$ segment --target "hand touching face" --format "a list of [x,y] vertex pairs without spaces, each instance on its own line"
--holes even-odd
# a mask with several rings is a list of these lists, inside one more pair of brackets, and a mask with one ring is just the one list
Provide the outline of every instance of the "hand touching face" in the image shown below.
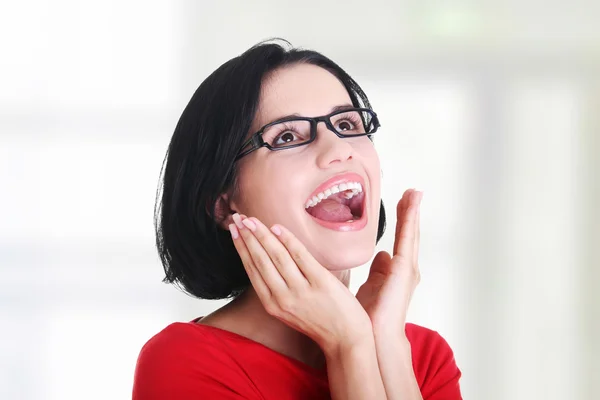
[[[306,146],[278,151],[270,151],[264,147],[239,160],[238,190],[231,200],[230,208],[240,213],[256,217],[267,225],[280,224],[286,227],[301,241],[320,264],[331,270],[343,270],[364,264],[371,258],[375,248],[380,206],[380,168],[378,156],[370,139],[366,136],[342,139],[326,128],[324,122],[317,125],[317,139]],[[336,77],[324,69],[310,64],[298,64],[273,71],[263,83],[258,110],[251,132],[255,132],[265,125],[286,116],[295,115],[312,117],[326,115],[336,107],[352,105],[351,99],[344,87]],[[348,223],[351,229],[334,229],[321,223],[307,212],[306,205],[310,198],[346,187],[351,184],[355,191],[359,190],[355,184],[359,182],[361,193],[360,205],[364,210],[364,220],[359,224]]]

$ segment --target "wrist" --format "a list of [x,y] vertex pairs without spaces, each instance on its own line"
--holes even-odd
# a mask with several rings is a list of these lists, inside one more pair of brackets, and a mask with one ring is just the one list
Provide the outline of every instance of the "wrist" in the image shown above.
[[397,353],[405,353],[409,355],[411,354],[411,345],[404,331],[400,332],[382,329],[373,329],[373,335],[375,343],[378,349],[393,349]]
[[372,325],[373,334],[375,338],[379,338],[383,340],[395,340],[393,341],[401,340],[408,343],[408,340],[406,336],[406,329],[405,324],[400,324],[392,323],[389,321],[381,321],[373,324]]
[[326,357],[338,357],[342,354],[347,354],[356,350],[356,349],[375,348],[375,345],[372,328],[369,321],[368,321],[354,328],[350,328],[343,334],[339,337],[330,337],[331,340],[324,343],[321,347]]
[[374,339],[372,335],[365,336],[361,337],[356,337],[351,340],[347,339],[333,343],[328,346],[323,348],[324,355],[328,362],[333,360],[338,361],[360,358],[367,354],[376,354],[376,348]]

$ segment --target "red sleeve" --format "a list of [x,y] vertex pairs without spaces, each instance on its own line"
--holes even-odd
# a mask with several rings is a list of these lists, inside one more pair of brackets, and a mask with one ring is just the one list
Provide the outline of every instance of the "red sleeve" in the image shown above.
[[413,366],[421,391],[424,400],[462,400],[459,383],[461,373],[456,364],[453,352],[444,338],[436,332],[420,326],[412,324],[407,324],[406,333],[411,345],[413,360]]
[[202,398],[232,400],[262,398],[244,372],[213,337],[199,335],[199,330],[182,323],[175,323],[170,325],[147,342],[143,347],[138,358],[135,371],[132,400],[148,400],[161,399],[182,400]]

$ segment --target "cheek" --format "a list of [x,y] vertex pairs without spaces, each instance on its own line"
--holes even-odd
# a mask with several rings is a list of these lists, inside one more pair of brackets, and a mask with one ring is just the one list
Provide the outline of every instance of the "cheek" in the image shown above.
[[292,162],[278,162],[274,160],[273,162],[255,163],[248,166],[244,171],[240,171],[238,204],[243,212],[249,216],[254,216],[266,224],[282,223],[290,217],[294,208],[302,202],[300,190],[303,186],[302,180],[305,174],[301,173],[302,169],[296,168]]
[[363,142],[355,148],[356,153],[360,155],[361,161],[368,176],[371,187],[372,195],[378,198],[380,197],[380,190],[381,170],[379,156],[372,142],[367,138],[367,142]]
[[370,164],[375,164],[379,165],[379,158],[373,142],[368,137],[364,136],[357,139],[353,144],[354,151],[366,162]]

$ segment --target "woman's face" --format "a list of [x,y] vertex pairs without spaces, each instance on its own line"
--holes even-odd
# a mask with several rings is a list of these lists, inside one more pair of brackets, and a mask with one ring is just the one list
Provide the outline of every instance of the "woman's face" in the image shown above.
[[[237,192],[230,200],[230,208],[240,213],[255,217],[269,227],[276,223],[285,226],[299,239],[322,265],[333,271],[348,269],[366,263],[374,253],[380,208],[380,166],[378,156],[370,139],[366,136],[351,138],[340,138],[327,128],[324,123],[318,123],[316,140],[305,146],[277,151],[271,151],[263,147],[240,159]],[[326,70],[310,64],[298,64],[275,70],[263,82],[257,114],[250,133],[255,132],[268,123],[293,114],[306,117],[315,117],[330,114],[335,107],[344,106],[352,107],[350,96],[337,78]],[[319,192],[326,196],[318,204],[307,208],[314,196],[318,198]],[[348,199],[352,192],[343,190],[348,183],[354,187],[354,198]],[[347,128],[346,121],[340,121],[340,128]],[[362,192],[357,193],[356,182],[361,185]],[[286,141],[294,137],[287,134]]]

